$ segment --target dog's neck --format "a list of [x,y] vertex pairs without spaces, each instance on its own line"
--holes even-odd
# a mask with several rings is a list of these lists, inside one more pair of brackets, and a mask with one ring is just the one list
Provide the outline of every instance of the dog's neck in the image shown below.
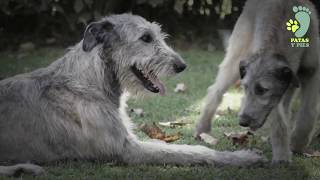
[[106,61],[101,59],[100,54],[100,47],[95,48],[88,52],[84,52],[82,49],[82,43],[79,43],[74,47],[63,57],[59,60],[55,62],[49,67],[54,71],[55,75],[68,75],[69,79],[78,83],[85,88],[92,88],[104,93],[103,94],[107,97],[106,98],[114,103],[119,107],[120,103],[120,97],[122,93],[121,87],[116,72],[115,68],[115,64],[111,61]]
[[107,63],[105,63],[104,74],[104,79],[103,86],[104,92],[108,95],[113,97],[111,99],[115,100],[114,104],[115,102],[119,108],[120,104],[120,97],[122,93],[122,90],[120,84],[119,79],[115,71],[115,64],[111,61]]

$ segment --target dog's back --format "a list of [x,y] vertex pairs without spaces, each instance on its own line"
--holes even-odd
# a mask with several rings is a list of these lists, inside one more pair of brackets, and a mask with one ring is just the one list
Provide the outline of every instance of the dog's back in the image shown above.
[[35,75],[43,70],[38,70],[34,72],[19,75],[0,81],[0,156],[0,162],[20,161],[20,159],[25,161],[29,159],[41,161],[51,156],[49,152],[46,155],[42,153],[35,154],[33,150],[37,149],[40,153],[45,148],[40,142],[47,138],[46,132],[49,132],[45,125],[45,119],[42,110],[44,110],[46,105],[42,103],[41,99],[43,98],[41,91],[43,90],[41,86],[46,80],[40,78]]
[[286,22],[290,20],[295,18],[295,13],[292,9],[299,6],[307,7],[311,13],[310,16],[311,22],[308,30],[305,37],[310,37],[311,40],[315,42],[317,41],[318,33],[318,21],[317,12],[313,4],[307,0],[267,0],[263,1],[255,0],[248,0],[243,10],[241,17],[247,20],[249,25],[253,31],[252,39],[249,53],[253,53],[261,50],[262,49],[270,49],[268,50],[284,53],[288,59],[296,58],[294,56],[301,56],[305,48],[292,48],[290,43],[291,38],[295,37],[292,33],[288,32]]

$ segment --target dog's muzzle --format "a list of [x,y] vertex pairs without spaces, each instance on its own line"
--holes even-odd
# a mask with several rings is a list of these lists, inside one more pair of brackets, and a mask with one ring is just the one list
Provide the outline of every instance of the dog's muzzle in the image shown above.
[[178,73],[182,72],[183,71],[187,68],[187,65],[185,64],[183,59],[178,55],[177,54],[174,58],[174,62],[173,67],[175,72]]
[[246,114],[243,114],[239,116],[239,125],[245,127],[251,126],[250,125],[254,120],[253,118]]

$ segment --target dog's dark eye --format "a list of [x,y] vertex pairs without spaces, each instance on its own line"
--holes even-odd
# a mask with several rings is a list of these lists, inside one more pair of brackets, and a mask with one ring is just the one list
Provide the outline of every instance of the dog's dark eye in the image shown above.
[[270,90],[268,89],[263,87],[259,84],[258,83],[255,87],[255,94],[258,95],[263,95]]
[[144,42],[149,43],[153,41],[152,36],[149,34],[144,34],[140,39]]

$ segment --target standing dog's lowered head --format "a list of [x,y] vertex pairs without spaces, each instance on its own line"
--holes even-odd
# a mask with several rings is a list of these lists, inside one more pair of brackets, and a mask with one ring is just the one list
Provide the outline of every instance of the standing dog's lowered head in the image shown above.
[[239,114],[239,124],[245,127],[249,127],[254,130],[260,128],[265,122],[267,118],[273,109],[277,106],[284,95],[288,88],[295,88],[299,87],[299,82],[298,78],[292,70],[288,62],[285,57],[280,54],[272,53],[259,53],[256,55],[252,56],[248,59],[240,62],[240,76],[242,85],[244,89],[245,94],[243,98],[241,108]]
[[[127,14],[108,16],[100,21],[91,23],[86,29],[83,40],[68,52],[64,56],[47,67],[30,73],[20,75],[0,81],[0,162],[10,162],[19,163],[28,162],[43,163],[66,159],[97,159],[107,161],[116,161],[131,164],[160,164],[195,165],[199,164],[245,166],[261,163],[264,159],[255,153],[250,151],[220,152],[201,146],[179,145],[150,142],[141,142],[133,135],[131,123],[125,111],[126,104],[122,94],[127,91],[136,94],[149,92],[164,94],[166,89],[158,77],[182,72],[187,66],[179,55],[166,45],[164,41],[165,36],[158,25],[147,21],[141,17]],[[17,169],[30,170],[22,167],[34,167],[32,166],[9,166],[0,168],[0,173],[9,175]]]

